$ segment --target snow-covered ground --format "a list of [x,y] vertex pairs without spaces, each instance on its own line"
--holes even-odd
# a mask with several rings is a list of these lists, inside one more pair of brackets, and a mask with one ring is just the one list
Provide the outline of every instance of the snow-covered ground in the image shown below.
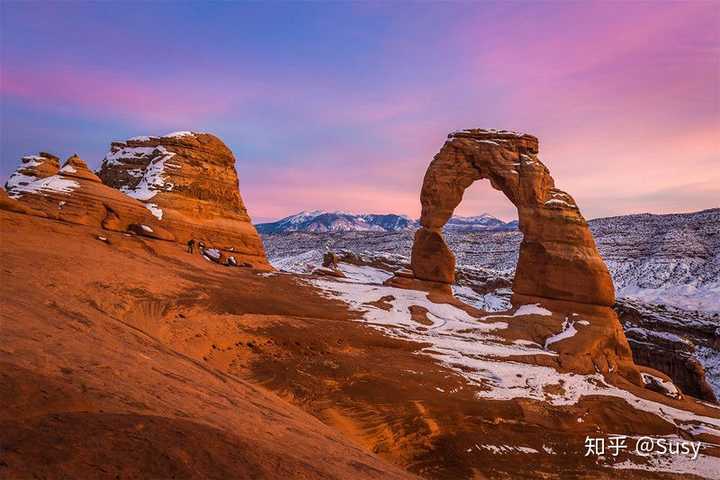
[[510,301],[511,291],[509,288],[501,289],[484,294],[480,294],[468,286],[453,285],[452,289],[455,296],[462,301],[479,309],[491,312],[507,310],[511,307]]
[[[667,340],[690,345],[689,352],[705,369],[707,381],[720,399],[720,352],[712,343],[712,332],[720,333],[720,239],[720,208],[692,214],[674,215],[638,215],[589,221],[596,240],[613,276],[618,296],[625,303],[634,302],[641,313],[652,321],[653,328],[644,333],[648,341]],[[475,279],[500,277],[511,280],[521,237],[520,232],[445,232],[445,238],[457,256],[459,284],[452,286],[455,297],[485,311],[501,311],[509,308],[511,293],[509,286],[477,289]],[[321,264],[324,252],[345,250],[370,258],[385,258],[391,263],[408,266],[413,232],[348,232],[323,234],[298,232],[287,234],[265,236],[264,240],[270,261],[277,269],[299,273],[308,273]],[[637,325],[629,325],[633,337],[638,337]],[[572,323],[569,328],[583,328]]]
[[633,284],[617,288],[617,295],[622,298],[632,298],[655,304],[667,304],[686,309],[710,312],[720,312],[720,281],[715,282],[709,282],[699,286],[691,284],[667,284],[654,288],[643,288]]
[[[329,297],[345,301],[350,308],[363,313],[362,322],[391,336],[416,342],[426,345],[420,349],[421,354],[429,355],[466,378],[468,382],[476,387],[476,397],[503,400],[521,397],[543,401],[556,405],[572,405],[585,395],[602,395],[621,398],[634,408],[657,415],[689,433],[701,428],[706,432],[720,436],[720,420],[691,413],[638,397],[629,392],[607,384],[601,374],[585,375],[558,372],[554,368],[516,361],[513,357],[530,355],[553,356],[558,355],[548,348],[551,344],[563,341],[589,325],[588,320],[577,314],[565,314],[550,311],[536,304],[516,306],[513,313],[505,312],[477,318],[452,305],[431,303],[425,292],[384,286],[380,283],[388,276],[387,272],[366,266],[362,267],[353,266],[346,271],[351,275],[344,279],[307,279]],[[507,318],[522,316],[530,323],[536,315],[545,316],[552,315],[564,317],[563,326],[559,331],[546,339],[544,346],[528,340],[508,342],[502,338],[501,332],[508,327]],[[427,309],[427,325],[413,320],[410,308],[413,304]],[[383,298],[392,307],[388,310],[370,304]],[[720,468],[720,461],[707,456],[706,461]],[[558,385],[558,390],[547,391],[548,385]]]
[[[658,215],[641,214],[590,220],[589,224],[599,249],[613,277],[618,297],[636,298],[646,302],[677,306],[684,309],[720,313],[720,208],[688,214]],[[414,231],[407,230],[395,232],[341,232],[315,233],[299,232],[263,236],[270,263],[297,269],[302,254],[310,250],[348,250],[357,253],[369,252],[398,254],[409,258]],[[517,231],[473,232],[447,231],[444,236],[456,256],[458,267],[481,267],[506,275],[514,272],[522,234]]]

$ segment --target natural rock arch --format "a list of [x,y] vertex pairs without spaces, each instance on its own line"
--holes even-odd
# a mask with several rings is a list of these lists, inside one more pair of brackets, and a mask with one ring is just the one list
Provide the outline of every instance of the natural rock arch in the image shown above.
[[421,194],[422,211],[420,228],[416,233],[413,246],[411,264],[414,277],[420,280],[448,284],[454,282],[455,258],[443,239],[442,229],[461,201],[465,190],[477,180],[488,179],[494,188],[503,192],[518,210],[519,227],[523,234],[513,288],[514,294],[609,306],[614,303],[614,288],[607,268],[598,251],[591,233],[573,198],[568,194],[556,188],[548,169],[538,158],[538,140],[534,136],[505,131],[473,129],[450,134],[446,142],[429,166],[424,178]]

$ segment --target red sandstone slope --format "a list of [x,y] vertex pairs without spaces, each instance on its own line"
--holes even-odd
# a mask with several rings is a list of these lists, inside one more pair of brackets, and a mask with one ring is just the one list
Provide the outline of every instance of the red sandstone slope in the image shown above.
[[[363,308],[381,314],[404,295],[396,288],[350,283],[308,285],[295,276],[226,268],[185,252],[178,244],[105,231],[108,243],[96,239],[99,229],[1,211],[2,241],[0,247],[4,273],[0,335],[2,429],[5,448],[0,460],[11,479],[30,471],[51,477],[145,478],[149,475],[188,478],[354,478],[392,475],[392,469],[348,445],[347,441],[427,478],[561,478],[685,478],[689,476],[612,469],[584,455],[584,436],[622,432],[631,435],[687,435],[686,430],[621,399],[598,392],[566,405],[552,400],[563,396],[562,387],[549,378],[543,398],[493,399],[493,389],[469,383],[462,372],[436,362],[423,340],[397,338],[390,323],[386,334],[364,325],[361,314],[320,295],[335,290],[368,291],[376,302]],[[518,338],[536,343],[562,329],[563,315],[482,319],[478,311],[477,329],[504,320],[511,328],[495,331],[509,344]],[[716,410],[685,399],[677,401],[614,379],[632,395],[708,418],[719,418]],[[413,308],[418,335],[434,323],[421,308],[440,314],[447,309],[409,291],[419,308]],[[498,367],[527,364],[528,373],[538,364],[562,371],[562,357],[547,363],[540,357],[526,356],[509,364],[498,358]],[[341,432],[344,439],[263,390],[268,388]],[[712,448],[703,451],[704,459],[720,453]],[[700,434],[694,438],[714,442],[712,435]],[[499,454],[493,447],[508,446]]]
[[[167,309],[203,299],[196,287],[230,270],[195,256],[186,255],[178,244],[101,231],[96,227],[69,224],[0,210],[3,281],[0,287],[3,306],[0,315],[0,478],[47,478],[408,478],[403,473],[358,448],[312,417],[267,392],[194,356],[179,352],[171,342],[162,341],[168,325],[157,324],[150,329],[137,328],[128,318],[145,315],[150,319]],[[106,243],[95,238],[104,232]]]

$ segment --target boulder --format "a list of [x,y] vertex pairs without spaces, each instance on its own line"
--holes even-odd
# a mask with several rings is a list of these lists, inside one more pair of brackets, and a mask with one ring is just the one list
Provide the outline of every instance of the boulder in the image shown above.
[[238,263],[248,263],[258,268],[271,269],[266,257],[263,245],[251,221],[240,194],[234,156],[230,150],[220,139],[208,133],[176,132],[163,136],[135,137],[122,142],[113,142],[110,150],[104,159],[98,174],[104,183],[143,203],[151,210],[160,224],[183,243],[191,239],[201,240],[217,249],[232,255]]
[[556,187],[548,169],[538,158],[538,139],[530,135],[506,131],[474,129],[451,133],[441,150],[434,158],[425,174],[421,194],[422,213],[412,252],[411,266],[416,278],[420,280],[448,284],[454,282],[455,260],[442,235],[442,230],[461,201],[465,189],[477,180],[488,179],[494,188],[501,191],[518,208],[519,226],[523,236],[513,287],[515,293],[528,296],[607,306],[615,301],[613,284],[608,269],[600,256],[589,228],[576,203],[570,195]]
[[338,269],[338,259],[337,255],[333,252],[328,251],[323,255],[323,259],[322,266],[326,268],[334,269]]
[[338,269],[329,268],[325,267],[319,267],[314,269],[311,273],[312,275],[321,276],[333,277],[340,278],[344,278],[346,277],[344,273]]

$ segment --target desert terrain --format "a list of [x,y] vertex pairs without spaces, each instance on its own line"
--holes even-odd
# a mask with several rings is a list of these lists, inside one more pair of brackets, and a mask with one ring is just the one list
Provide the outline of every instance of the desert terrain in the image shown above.
[[[465,302],[434,275],[453,282],[455,269],[443,263],[420,279],[409,267],[329,256],[325,266],[308,273],[282,273],[271,268],[234,183],[213,178],[235,165],[232,153],[212,135],[184,132],[114,143],[97,177],[77,156],[61,164],[50,153],[24,159],[0,200],[3,309],[0,313],[1,414],[0,475],[4,478],[593,478],[716,478],[720,467],[720,408],[678,390],[666,374],[636,363],[612,303],[611,281],[575,205],[562,206],[562,216],[524,196],[525,208],[539,208],[551,220],[570,217],[582,254],[576,263],[558,260],[568,271],[545,282],[532,271],[504,309],[485,310]],[[700,442],[698,456],[642,456],[627,448],[616,455],[587,456],[586,438],[619,435],[631,440],[646,436]],[[495,158],[497,175],[515,175],[502,168],[518,149],[468,141],[473,135],[514,140],[494,131],[470,131],[447,141],[441,152],[461,152],[474,162]],[[525,183],[549,174],[530,152],[527,169],[519,174]],[[439,251],[425,245],[411,266],[420,273],[423,256]],[[563,275],[577,275],[577,282],[562,289]],[[540,259],[526,263],[524,269],[549,260],[536,252]],[[189,239],[204,242],[189,251]],[[599,291],[584,288],[600,281]],[[431,237],[437,224],[426,227]]]

